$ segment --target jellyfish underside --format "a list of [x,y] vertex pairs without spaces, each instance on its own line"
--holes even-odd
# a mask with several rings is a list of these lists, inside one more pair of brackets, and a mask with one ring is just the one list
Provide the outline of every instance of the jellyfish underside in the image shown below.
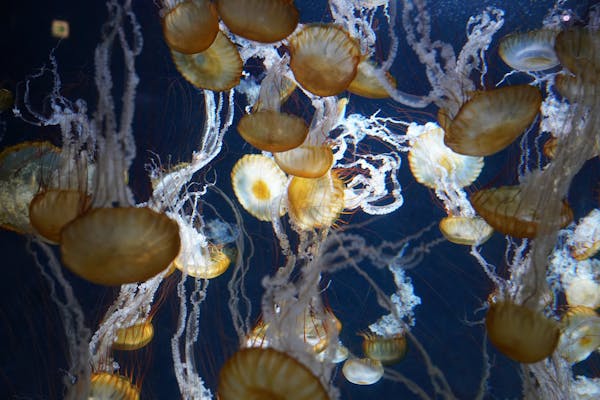
[[60,242],[62,259],[66,267],[79,276],[91,282],[104,285],[118,285],[146,280],[165,270],[181,250],[178,225],[166,216],[147,208],[121,207],[123,208],[96,208],[74,220],[62,229]]
[[389,365],[397,363],[405,357],[407,349],[407,341],[404,335],[395,335],[388,337],[383,337],[378,335],[368,334],[363,334],[363,353],[370,359],[379,361],[384,365]]
[[552,68],[558,65],[559,61],[554,50],[554,44],[557,33],[558,32],[546,29],[539,30],[523,33],[514,33],[502,38],[499,48],[499,53],[505,63],[515,70],[524,71],[541,71]]
[[510,301],[499,301],[491,304],[486,316],[485,323],[489,340],[498,350],[511,359],[523,363],[533,363],[541,361],[553,353],[558,343],[560,331],[556,322],[545,317],[542,313],[534,311],[522,305],[516,304]]
[[345,361],[342,370],[344,377],[351,383],[359,385],[370,385],[379,381],[383,375],[384,369],[381,362],[377,360],[373,360],[369,358],[360,358],[362,359],[353,358]]
[[319,380],[310,370],[295,359],[285,353],[269,348],[254,348],[241,349],[233,355],[223,366],[220,371],[217,393],[221,400],[238,400],[242,399],[253,400],[271,399],[302,400],[325,400],[330,398]]

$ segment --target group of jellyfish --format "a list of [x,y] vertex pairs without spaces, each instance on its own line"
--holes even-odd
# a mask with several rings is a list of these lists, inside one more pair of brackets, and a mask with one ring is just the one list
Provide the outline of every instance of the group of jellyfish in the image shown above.
[[[115,351],[136,351],[152,342],[155,293],[163,281],[178,271],[179,318],[171,343],[173,366],[182,398],[189,399],[295,399],[333,399],[341,396],[332,379],[339,367],[346,380],[356,385],[373,385],[383,377],[403,383],[416,398],[455,398],[452,388],[410,329],[415,325],[413,308],[420,303],[407,274],[439,240],[412,247],[418,236],[376,244],[337,226],[341,213],[391,214],[404,204],[398,174],[403,152],[415,180],[433,191],[448,215],[438,223],[443,238],[469,250],[495,287],[484,305],[487,339],[501,354],[521,364],[523,398],[588,399],[600,397],[600,378],[573,374],[572,367],[600,348],[600,266],[594,257],[600,246],[600,208],[576,221],[566,198],[572,180],[586,161],[600,155],[600,98],[595,91],[600,64],[600,9],[590,10],[588,20],[566,28],[564,2],[558,1],[537,30],[514,33],[499,39],[498,52],[506,64],[529,83],[483,88],[486,53],[503,23],[504,11],[490,6],[468,20],[466,44],[457,55],[451,45],[431,38],[431,20],[425,0],[381,1],[329,0],[330,22],[302,23],[293,0],[162,0],[159,12],[165,41],[180,75],[204,95],[205,119],[201,142],[188,161],[169,167],[155,162],[148,169],[153,194],[137,205],[129,186],[128,170],[136,154],[132,125],[137,82],[135,59],[142,49],[142,32],[129,1],[110,0],[101,40],[95,51],[96,110],[90,113],[85,101],[63,98],[57,60],[50,58],[54,88],[48,97],[49,113],[37,111],[29,100],[31,75],[11,110],[17,117],[36,125],[59,125],[62,136],[60,149],[47,142],[27,142],[5,149],[0,155],[3,227],[25,235],[38,246],[34,256],[42,274],[53,286],[52,298],[61,313],[69,349],[64,399],[139,399],[141,389],[130,376],[120,375]],[[220,368],[217,388],[207,388],[194,363],[200,313],[210,279],[217,279],[229,269],[229,310],[240,348]],[[363,354],[353,354],[339,339],[342,323],[324,301],[324,276],[333,276],[351,268],[371,285],[381,306],[389,312],[363,331]],[[244,218],[269,222],[284,261],[263,279],[259,318],[251,314],[244,280],[250,272]],[[486,157],[502,151],[524,134],[517,184],[465,191],[479,176]],[[120,292],[92,334],[63,268],[96,285],[120,286]],[[438,106],[437,120],[420,124],[377,113],[370,116],[348,113],[348,93],[378,101],[389,98],[407,107]],[[231,171],[230,180],[236,199],[230,201],[219,188],[225,177],[209,182],[194,181],[221,151],[224,136],[236,130],[250,146]],[[425,68],[430,92],[424,96],[401,92],[389,70],[398,52],[398,40],[405,40]],[[415,347],[431,377],[431,393],[392,367],[403,359],[408,346]],[[494,232],[507,236],[507,273],[502,275],[479,252]],[[235,224],[208,220],[204,213],[211,206],[203,200],[209,190],[220,194],[235,216]],[[310,121],[292,111],[286,101],[299,92],[314,111]],[[368,268],[387,269],[396,289],[388,295],[368,273]],[[124,83],[116,89],[112,78],[113,52],[122,52]],[[534,155],[524,149],[528,140],[543,133],[550,137]],[[376,54],[376,43],[383,30],[389,39],[386,58]],[[236,116],[234,92],[244,95],[248,105]],[[477,398],[484,398],[490,363],[485,368]],[[387,151],[368,153],[370,141],[384,144]],[[264,71],[259,75],[243,70],[248,61]],[[120,91],[120,107],[115,107],[115,91]],[[237,251],[228,253],[226,243],[233,243]]]

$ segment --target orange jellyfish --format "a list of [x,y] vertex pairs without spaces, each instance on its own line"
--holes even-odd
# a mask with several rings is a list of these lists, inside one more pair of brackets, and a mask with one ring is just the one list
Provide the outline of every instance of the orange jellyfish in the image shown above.
[[244,399],[249,400],[272,399],[301,400],[324,400],[329,399],[327,392],[318,378],[306,367],[288,354],[269,348],[259,348],[255,347],[239,350],[221,368],[217,390],[219,399],[224,400],[237,400]]
[[541,361],[551,355],[557,347],[560,331],[557,323],[546,317],[541,313],[510,301],[497,301],[491,303],[486,316],[485,324],[489,340],[496,348],[506,356],[521,363],[533,363]]
[[299,21],[299,13],[292,0],[216,0],[219,15],[231,32],[244,38],[263,43],[273,43],[284,39],[294,31]]
[[350,37],[344,29],[336,25],[312,24],[305,27],[289,39],[290,67],[294,74],[296,81],[305,89],[318,96],[334,96],[347,89],[356,76],[359,62],[361,58],[360,48],[356,40]]
[[444,143],[457,153],[474,156],[487,156],[502,150],[512,143],[533,121],[541,106],[542,97],[540,92],[537,88],[527,85],[515,85],[484,91],[477,91],[467,102],[462,105],[457,114],[453,117],[440,110],[440,124],[445,130]]
[[455,216],[450,215],[442,219],[439,224],[439,228],[444,237],[449,241],[453,243],[471,246],[474,245],[480,245],[484,243],[492,236],[494,229],[483,219],[479,217]]
[[[366,60],[362,60],[357,67],[357,73],[355,77],[347,88],[349,92],[368,98],[377,99],[388,98],[389,94],[386,88],[381,83],[375,73],[376,65],[370,61]],[[396,80],[386,71],[385,76],[392,87],[396,87]]]
[[591,30],[586,28],[574,28],[560,32],[556,38],[555,45],[555,50],[560,63],[576,76],[586,73],[590,74],[596,71],[600,65],[600,32]]
[[558,346],[558,353],[570,363],[576,363],[587,359],[592,352],[597,351],[600,347],[600,317],[593,309],[582,306],[578,306],[569,309],[562,319],[562,324],[561,335]]
[[[505,186],[501,187],[481,190],[475,193],[471,197],[471,202],[473,207],[482,218],[497,231],[507,235],[519,238],[533,238],[537,235],[537,231],[539,223],[539,213],[537,204],[526,204],[521,197],[521,188],[518,186]],[[560,214],[555,216],[557,224],[562,228],[568,225],[573,219],[573,213],[567,202],[563,201]]]
[[25,142],[5,148],[0,154],[0,227],[20,233],[27,234],[35,234],[35,229],[30,225],[29,210],[29,205],[38,192],[45,178],[51,175],[51,171],[55,170],[58,165],[58,154],[60,150],[48,142]]
[[129,379],[123,376],[104,372],[92,374],[90,387],[88,395],[88,399],[109,399],[132,400],[140,400],[140,393],[139,388],[131,383]]
[[499,54],[505,63],[515,70],[522,71],[541,71],[555,67],[559,64],[558,59],[554,50],[555,39],[558,32],[546,29],[541,29],[524,33],[513,33],[506,36],[501,39],[499,47]]
[[170,48],[181,53],[188,54],[192,54],[202,52],[209,48],[214,41],[219,31],[218,18],[215,6],[210,0],[164,0],[166,8],[162,21],[163,32],[165,40]]
[[308,133],[308,127],[302,118],[293,115],[272,110],[263,110],[251,114],[247,114],[242,117],[237,125],[237,129],[241,136],[249,143],[260,150],[272,152],[281,152],[293,149],[303,143]]
[[185,54],[172,49],[171,53],[176,67],[183,77],[194,86],[201,89],[206,89],[214,91],[223,91],[228,90],[238,85],[242,74],[243,63],[237,48],[224,33],[219,32],[216,37],[213,43],[204,51],[192,54]]
[[285,212],[284,208],[277,204],[285,191],[287,180],[286,176],[272,159],[262,155],[255,154],[242,157],[234,166],[231,173],[231,180],[234,192],[242,207],[252,215],[262,221],[270,221],[272,218],[272,207],[278,207],[279,211],[277,214],[281,217]]
[[303,230],[327,228],[331,227],[340,214],[344,207],[344,192],[345,186],[342,180],[338,177],[336,172],[331,171],[319,178],[312,179],[297,177],[293,177],[288,186],[287,194],[288,204],[288,213],[293,224]]
[[407,349],[407,341],[404,335],[395,335],[388,337],[384,337],[376,334],[368,333],[362,333],[363,341],[362,346],[364,354],[370,359],[379,361],[384,365],[389,365],[394,364],[400,361],[405,357]]
[[359,385],[370,385],[379,381],[382,377],[384,373],[384,369],[381,362],[377,360],[373,360],[369,358],[364,358],[360,359],[356,358],[349,358],[344,363],[342,370],[344,377],[351,383]]
[[115,341],[113,342],[112,347],[114,350],[131,351],[141,349],[151,342],[154,336],[154,330],[151,319],[144,320],[146,321],[139,322],[127,327],[117,329]]
[[318,178],[322,176],[331,169],[333,162],[333,152],[330,146],[325,144],[321,145],[302,144],[298,147],[284,152],[277,152],[273,154],[275,160],[278,166],[285,172],[291,175],[306,178]]

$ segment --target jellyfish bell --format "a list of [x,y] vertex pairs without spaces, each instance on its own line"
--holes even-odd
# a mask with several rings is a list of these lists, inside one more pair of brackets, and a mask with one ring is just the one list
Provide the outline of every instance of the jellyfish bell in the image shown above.
[[246,399],[250,400],[269,399],[305,400],[324,400],[329,399],[328,393],[319,379],[305,366],[291,356],[283,352],[269,348],[259,348],[255,347],[240,350],[227,360],[219,372],[218,397],[223,400],[233,400]]
[[582,261],[594,256],[600,249],[600,209],[594,209],[583,218],[579,222],[575,228],[573,233],[569,240],[569,245],[571,256],[578,261]]
[[453,243],[470,246],[483,244],[493,235],[494,229],[483,219],[479,217],[455,216],[451,215],[442,219],[439,224],[439,228],[444,237],[449,241]]
[[387,337],[369,333],[364,333],[360,335],[363,337],[362,349],[365,356],[372,360],[380,361],[384,365],[391,365],[400,361],[405,357],[407,349],[407,341],[405,335],[398,334]]
[[551,355],[557,347],[560,334],[559,326],[556,322],[544,316],[541,312],[533,310],[523,305],[517,304],[509,300],[492,301],[487,312],[485,322],[488,338],[497,349],[506,356],[521,363],[533,363],[541,361]]
[[373,360],[369,358],[348,358],[344,363],[342,370],[344,377],[350,382],[357,385],[371,385],[378,382],[382,377],[384,373],[384,369],[381,362],[377,360]]
[[93,209],[71,222],[62,229],[60,242],[63,262],[72,272],[93,283],[111,286],[144,281],[165,270],[180,251],[180,242],[178,225],[165,215],[147,208],[124,207],[108,208],[103,207]]
[[[459,188],[470,185],[479,175],[483,167],[483,158],[457,154],[444,144],[444,132],[437,124],[429,123],[423,126],[411,124],[407,131],[407,136],[412,137],[408,154],[409,166],[413,175],[418,182],[432,189],[439,189],[442,181],[446,180]],[[415,132],[422,129],[420,133]]]
[[[518,238],[532,238],[536,237],[538,229],[540,215],[538,209],[539,204],[527,204],[522,198],[522,189],[518,186],[504,186],[496,188],[486,189],[475,192],[471,197],[471,202],[473,207],[484,220],[498,232]],[[559,215],[553,216],[556,220],[556,224],[563,228],[569,224],[573,218],[573,213],[567,202],[563,201]]]
[[[287,179],[285,175],[273,160],[263,155],[254,154],[252,155],[246,155],[236,162],[231,173],[231,180],[234,192],[238,200],[244,209],[260,220],[269,222],[272,218],[271,210],[275,201],[278,201],[285,191],[287,183]],[[279,207],[279,216],[285,215],[285,209],[282,207]]]
[[282,170],[288,174],[304,178],[318,178],[324,175],[331,169],[333,162],[333,152],[330,146],[326,144],[320,145],[303,144],[298,147],[284,152],[277,152],[273,154],[275,160],[277,164]]
[[51,171],[55,170],[58,165],[58,154],[60,150],[49,142],[25,142],[5,148],[0,154],[0,227],[24,234],[32,234],[36,232],[35,228],[31,225],[29,215],[29,207],[32,200],[38,193],[45,177],[49,176]]
[[541,29],[523,33],[513,33],[506,36],[501,39],[498,52],[505,63],[515,70],[536,72],[553,68],[559,64],[558,59],[554,50],[555,39],[558,32],[553,30],[545,29]]
[[340,214],[344,207],[344,190],[345,186],[342,180],[338,177],[338,173],[333,170],[318,178],[311,179],[309,178],[293,177],[290,182],[287,189],[287,201],[290,220],[293,224],[303,230],[320,229],[326,229],[332,226]]
[[299,20],[299,13],[294,4],[293,0],[217,0],[216,4],[217,6],[219,15],[227,27],[231,32],[244,38],[263,43],[273,43],[283,40],[293,32],[298,24]]
[[181,53],[188,54],[200,53],[209,48],[214,41],[219,31],[218,18],[215,6],[210,0],[164,0],[166,11],[162,18],[162,23],[164,38],[170,48]]
[[564,284],[564,290],[567,302],[572,307],[582,306],[595,309],[600,307],[600,283],[592,277],[581,276],[577,276],[565,283]]
[[289,38],[290,67],[297,82],[308,91],[318,96],[334,96],[347,89],[356,76],[359,62],[361,58],[359,45],[344,29],[336,25],[312,24],[305,27]]
[[540,109],[542,98],[540,91],[535,87],[527,85],[515,85],[489,90],[475,92],[469,100],[463,104],[454,118],[446,115],[440,123],[445,132],[444,143],[456,153],[473,156],[487,156],[502,150],[512,143],[534,120]]
[[154,336],[154,328],[151,319],[149,318],[145,320],[126,327],[119,328],[116,332],[116,336],[112,346],[113,350],[130,351],[137,350],[143,348],[151,342]]
[[238,85],[242,74],[243,64],[238,49],[225,34],[219,32],[214,41],[207,49],[201,52],[190,54],[185,54],[172,49],[171,53],[176,67],[182,76],[190,83],[197,88],[215,91],[223,91],[228,90]]
[[[351,82],[347,90],[352,93],[368,98],[375,99],[381,99],[390,97],[388,91],[379,80],[376,73],[377,66],[371,61],[365,59],[360,61],[357,67],[357,73],[355,77]],[[390,85],[394,88],[396,87],[396,80],[386,71],[384,75]]]
[[104,372],[98,372],[91,375],[91,381],[87,400],[94,400],[115,399],[126,400],[140,400],[140,391],[138,387],[133,384],[129,379],[121,375]]
[[576,27],[562,31],[557,35],[555,43],[555,50],[558,58],[561,64],[576,76],[585,73],[589,73],[597,70],[600,66],[600,32],[585,28]]
[[299,146],[304,142],[308,133],[308,127],[303,119],[294,115],[271,110],[263,110],[251,114],[247,114],[242,117],[237,125],[237,129],[241,136],[249,143],[260,150],[272,152],[283,152]]
[[570,363],[577,363],[587,359],[592,352],[597,351],[600,347],[600,317],[593,309],[582,306],[578,306],[569,309],[563,317],[561,321],[562,325],[561,334],[558,346],[558,354]]

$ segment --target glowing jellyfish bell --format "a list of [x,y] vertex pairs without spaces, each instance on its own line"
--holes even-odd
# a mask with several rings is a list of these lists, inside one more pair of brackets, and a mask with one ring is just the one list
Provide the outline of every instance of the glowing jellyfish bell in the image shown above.
[[556,322],[544,316],[541,312],[533,310],[523,305],[517,304],[509,300],[502,300],[498,301],[492,301],[487,312],[485,322],[488,338],[497,349],[509,358],[522,363],[534,363],[545,359],[553,353],[558,343],[560,331]]
[[359,385],[370,385],[379,381],[382,377],[384,373],[384,369],[381,362],[377,360],[373,360],[369,358],[349,358],[344,363],[342,370],[344,377],[351,383]]
[[294,31],[299,21],[299,13],[294,4],[293,0],[217,0],[216,4],[217,6],[219,15],[231,32],[244,38],[259,42],[268,43],[276,42],[284,39]]
[[[357,74],[348,87],[349,92],[368,98],[379,99],[390,97],[388,91],[379,80],[376,73],[376,65],[367,59],[360,61],[357,67]],[[396,87],[396,80],[386,71],[384,75],[390,85],[394,88]]]
[[239,350],[221,368],[217,390],[219,399],[226,400],[233,400],[246,399],[250,400],[269,399],[304,400],[325,400],[329,398],[326,390],[318,378],[309,369],[294,358],[287,354],[270,348],[259,348],[255,347]]
[[494,229],[483,219],[479,217],[457,216],[450,215],[442,219],[439,224],[439,229],[446,239],[452,243],[471,246],[483,244],[493,235]]
[[207,49],[201,52],[190,54],[185,54],[172,49],[171,53],[176,67],[182,76],[190,83],[197,88],[215,91],[223,91],[228,90],[238,85],[242,74],[243,64],[238,50],[235,44],[223,33],[219,32],[214,41]]
[[214,41],[219,31],[218,20],[216,9],[213,3],[209,0],[163,0],[162,21],[163,32],[165,40],[170,48],[181,53],[188,54],[192,54],[202,52],[209,48]]
[[285,213],[285,209],[274,202],[278,202],[285,191],[287,182],[287,178],[274,161],[266,156],[256,154],[243,156],[234,166],[231,173],[231,180],[234,192],[238,200],[245,210],[260,220],[269,222],[272,218],[272,207],[279,207],[279,217]]
[[[481,190],[475,193],[471,197],[471,202],[473,207],[482,218],[497,231],[507,235],[519,238],[532,238],[536,237],[541,213],[537,209],[544,205],[533,204],[529,204],[524,201],[522,197],[522,189],[518,186],[504,186],[502,187]],[[563,201],[560,214],[555,216],[557,225],[563,228],[569,224],[573,218],[573,213],[567,202]]]
[[140,399],[140,392],[138,387],[132,384],[128,378],[120,375],[103,372],[91,374],[91,381],[88,396],[88,400],[105,399],[138,400]]
[[407,349],[407,341],[405,335],[398,334],[387,337],[369,333],[360,334],[363,336],[363,341],[362,346],[364,354],[370,359],[379,361],[384,365],[389,365],[394,364],[400,361],[405,357]]
[[132,193],[123,179],[135,156],[135,145],[132,129],[136,83],[138,79],[135,73],[135,57],[141,50],[141,44],[133,34],[132,44],[124,40],[115,41],[121,45],[125,66],[123,86],[125,90],[121,102],[121,113],[118,118],[112,106],[114,102],[111,85],[111,50],[119,29],[123,28],[128,14],[115,14],[112,21],[105,26],[102,41],[98,46],[95,57],[96,75],[107,78],[98,80],[98,108],[94,114],[94,125],[98,128],[92,132],[98,147],[95,152],[96,169],[94,177],[92,209],[69,223],[61,230],[60,247],[63,264],[76,274],[90,282],[106,285],[119,285],[147,280],[167,268],[180,251],[180,242],[178,225],[164,214],[147,207],[135,207]]
[[130,326],[117,329],[115,339],[112,345],[113,350],[132,351],[137,350],[144,347],[151,342],[154,336],[154,330],[151,319],[147,319],[136,323]]
[[339,216],[344,207],[344,184],[335,171],[331,171],[321,177],[312,179],[297,177],[293,177],[289,184],[287,189],[288,211],[291,222],[296,226],[303,230],[319,229],[331,227]]
[[558,32],[546,29],[541,29],[523,33],[513,33],[506,36],[501,39],[498,52],[505,63],[515,70],[522,71],[543,71],[557,66],[559,62],[554,49],[555,39]]
[[487,156],[502,150],[512,143],[534,120],[540,108],[542,99],[540,91],[535,87],[527,85],[515,85],[489,90],[475,92],[467,102],[462,105],[455,116],[449,115],[444,110],[440,110],[438,117],[439,121],[445,132],[444,141],[447,146],[457,153],[474,156]]
[[578,307],[570,308],[564,316],[562,320],[563,327],[562,327],[560,340],[558,346],[558,351],[560,355],[570,363],[576,363],[585,360],[593,352],[600,348],[600,317],[593,309],[579,305]]
[[336,95],[347,89],[356,76],[357,68],[361,58],[359,43],[354,39],[341,27],[329,24],[312,24],[307,26],[289,38],[290,67],[294,74],[296,81],[304,88],[315,95],[324,97]]

